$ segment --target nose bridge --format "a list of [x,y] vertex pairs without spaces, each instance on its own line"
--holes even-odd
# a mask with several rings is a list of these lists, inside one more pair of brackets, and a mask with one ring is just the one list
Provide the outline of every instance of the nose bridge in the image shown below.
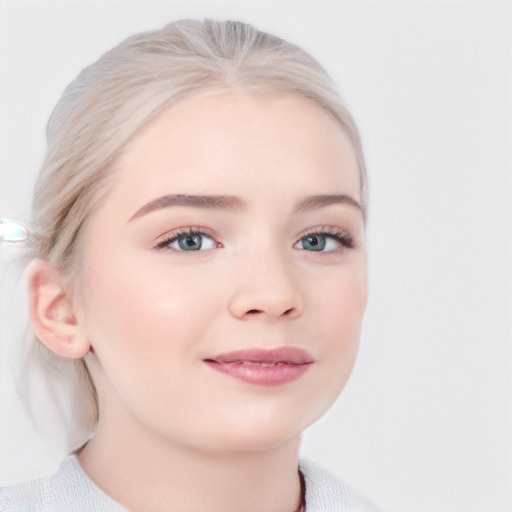
[[293,266],[282,244],[273,243],[268,239],[261,239],[258,244],[247,248],[243,256],[244,264],[240,266],[240,275],[236,275],[236,281],[230,304],[231,313],[238,317],[249,315],[260,314],[270,318],[277,318],[284,315],[289,317],[300,315],[303,307],[302,300],[297,281],[294,276]]

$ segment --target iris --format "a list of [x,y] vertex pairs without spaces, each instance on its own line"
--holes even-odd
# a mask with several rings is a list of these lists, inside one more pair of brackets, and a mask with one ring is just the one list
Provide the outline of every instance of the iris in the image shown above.
[[324,251],[326,244],[326,236],[322,235],[309,235],[301,239],[302,247],[304,250],[315,251]]
[[192,235],[188,234],[186,235],[181,235],[178,239],[178,244],[181,250],[188,251],[196,251],[201,249],[202,245],[202,235]]

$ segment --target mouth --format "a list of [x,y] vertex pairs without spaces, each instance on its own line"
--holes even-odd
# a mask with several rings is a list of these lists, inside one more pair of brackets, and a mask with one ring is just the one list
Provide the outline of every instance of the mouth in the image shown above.
[[215,370],[228,376],[250,384],[262,386],[279,386],[297,379],[304,374],[315,361],[309,353],[303,349],[287,346],[274,349],[253,349],[224,353],[202,360],[206,365]]

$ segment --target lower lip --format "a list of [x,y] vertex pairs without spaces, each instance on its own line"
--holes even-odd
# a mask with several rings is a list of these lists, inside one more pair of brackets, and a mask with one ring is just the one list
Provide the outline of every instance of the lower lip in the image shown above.
[[254,365],[239,363],[221,363],[214,361],[203,361],[211,368],[219,372],[250,384],[262,386],[279,386],[294,381],[303,375],[309,368],[311,364],[287,364],[267,366],[254,364]]

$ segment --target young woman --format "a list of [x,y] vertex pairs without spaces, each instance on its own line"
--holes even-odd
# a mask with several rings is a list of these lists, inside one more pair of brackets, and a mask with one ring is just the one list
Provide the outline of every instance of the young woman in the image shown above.
[[239,22],[179,21],[156,31],[131,37],[82,72],[66,90],[48,124],[48,151],[34,194],[33,259],[27,271],[31,324],[35,335],[28,367],[44,367],[51,382],[65,383],[68,399],[61,408],[70,433],[67,444],[71,453],[54,476],[2,489],[0,510],[267,511],[376,510],[326,471],[298,458],[301,432],[324,414],[342,390],[354,365],[367,295],[365,238],[366,184],[364,161],[357,129],[323,68],[300,48]]

